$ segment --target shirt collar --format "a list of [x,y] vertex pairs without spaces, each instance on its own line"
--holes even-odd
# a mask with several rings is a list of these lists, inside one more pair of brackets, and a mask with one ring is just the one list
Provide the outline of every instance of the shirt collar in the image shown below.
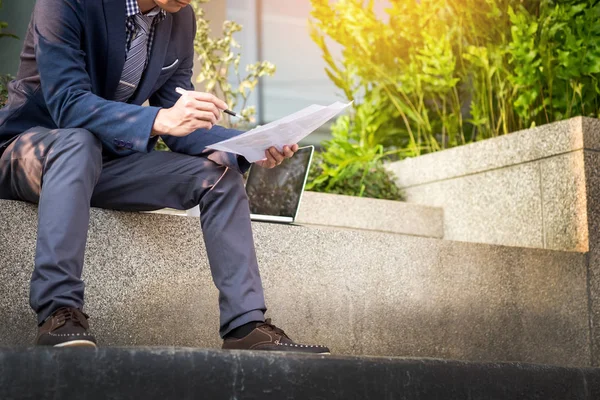
[[[126,16],[131,17],[137,14],[141,13],[137,0],[126,0]],[[158,19],[161,20],[166,17],[166,13],[164,10],[157,6],[146,14],[147,16],[152,17],[158,16]]]

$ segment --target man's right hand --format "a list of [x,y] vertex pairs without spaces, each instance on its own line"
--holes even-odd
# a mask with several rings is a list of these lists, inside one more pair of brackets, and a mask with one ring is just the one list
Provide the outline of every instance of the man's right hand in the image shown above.
[[158,113],[153,128],[152,135],[168,135],[180,137],[186,136],[198,129],[211,129],[221,118],[221,111],[227,109],[227,104],[210,93],[188,91],[185,95],[182,95],[174,106],[168,109],[161,109]]

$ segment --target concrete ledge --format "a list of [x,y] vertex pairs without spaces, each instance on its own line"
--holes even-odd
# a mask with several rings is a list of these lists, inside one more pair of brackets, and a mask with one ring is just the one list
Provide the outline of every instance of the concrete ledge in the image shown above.
[[588,162],[597,155],[600,147],[600,120],[580,117],[564,121],[412,159],[390,164],[389,168],[397,175],[397,183],[404,190],[408,203],[444,208],[444,238],[451,240],[585,252],[590,250],[589,236],[592,229],[587,222],[594,218],[589,208],[591,188],[587,182],[591,179]]
[[[330,345],[335,354],[431,357],[481,361],[516,361],[585,366],[591,363],[585,254],[462,243],[376,232],[333,230],[265,224],[255,224],[255,239],[271,317],[297,340]],[[101,344],[117,346],[164,345],[199,347],[219,347],[217,293],[210,276],[197,219],[164,215],[124,213],[93,209],[84,276],[87,284],[86,309],[92,316],[91,325]],[[32,270],[36,230],[36,207],[20,202],[0,201],[0,261],[2,265],[0,272],[0,346],[30,346],[35,336],[35,319],[28,307],[28,281]]]
[[304,192],[297,220],[299,224],[337,227],[344,228],[370,230],[428,237],[437,238],[443,238],[443,211],[439,208],[423,206],[396,201],[382,200],[311,192]]
[[128,399],[175,399],[182,400],[204,398],[214,400],[229,399],[345,399],[465,400],[509,399],[514,400],[561,400],[565,399],[594,400],[600,398],[600,373],[598,369],[586,368],[567,368],[520,364],[480,364],[427,359],[351,358],[295,355],[279,353],[204,351],[187,349],[157,348],[153,349],[106,349],[77,351],[77,349],[11,350],[0,351],[0,398],[13,400],[26,399],[48,400],[61,399]]
[[[600,120],[580,117],[500,137],[390,165],[398,178],[397,183],[403,188],[408,202],[444,208],[444,239],[582,252],[588,252],[591,323],[593,354],[600,355],[600,221]],[[594,365],[600,365],[600,359],[594,358]]]
[[582,117],[577,117],[571,119],[518,132],[496,138],[470,144],[390,164],[389,169],[396,175],[398,185],[403,188],[408,188],[425,184],[479,173],[505,167],[512,166],[580,150],[600,150],[600,120]]

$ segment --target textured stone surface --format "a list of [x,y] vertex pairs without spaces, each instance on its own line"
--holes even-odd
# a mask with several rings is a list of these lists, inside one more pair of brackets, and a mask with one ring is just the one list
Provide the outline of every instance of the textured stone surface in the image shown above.
[[584,151],[593,152],[600,148],[600,120],[587,118],[574,118],[569,120],[532,129],[397,163],[391,167],[398,176],[397,182],[405,191],[408,202],[444,208],[444,238],[452,240],[531,247],[580,252],[588,250],[588,219],[584,155]]
[[592,347],[593,365],[597,366],[600,365],[600,153],[593,151],[586,151],[584,157],[587,188],[587,208],[589,232],[589,282],[591,317],[591,321],[590,325],[591,329]]
[[589,250],[588,235],[588,221],[584,156],[583,150],[562,155],[548,158],[539,162],[541,174],[541,194],[543,201],[543,214],[542,218],[544,237],[543,248],[585,252]]
[[438,208],[423,206],[396,201],[381,200],[312,192],[305,192],[302,199],[297,220],[297,224],[305,224],[380,231],[428,237],[443,238],[443,211]]
[[390,164],[389,168],[394,172],[397,178],[397,182],[400,187],[409,187],[437,181],[449,179],[536,160],[577,150],[587,149],[593,149],[600,150],[600,120],[578,117],[572,119],[538,127],[483,141],[395,163]]
[[[304,192],[295,225],[305,225],[377,231],[436,238],[442,238],[444,233],[443,228],[443,210],[439,208],[419,205],[403,202],[346,196],[313,192]],[[199,216],[200,212],[197,207],[187,212],[179,210],[165,209],[152,212],[158,214],[165,214],[183,216]]]
[[279,353],[235,352],[163,348],[143,349],[108,349],[90,350],[64,349],[8,350],[0,351],[0,398],[13,400],[28,399],[79,399],[83,400],[106,399],[212,399],[344,399],[465,400],[509,399],[514,400],[596,400],[600,394],[600,370],[589,368],[568,368],[525,364],[493,363],[485,364],[427,359],[359,358],[296,355]]
[[[330,345],[336,354],[436,357],[470,360],[520,361],[570,365],[589,365],[590,357],[585,254],[462,243],[374,232],[333,230],[255,223],[255,239],[271,317],[295,338],[303,341]],[[205,347],[219,347],[217,293],[211,281],[197,219],[165,215],[120,213],[93,209],[84,276],[87,283],[86,309],[92,316],[92,327],[102,345],[163,345]],[[36,208],[20,202],[0,201],[0,262],[0,312],[3,322],[0,326],[0,345],[29,345],[34,337],[34,317],[27,304],[28,284],[34,255]]]
[[542,215],[542,202],[540,190],[540,167],[535,164],[524,164],[507,168],[445,181],[405,189],[408,201],[418,204],[426,204],[444,209],[444,239],[461,241],[508,245],[513,246],[543,248]]

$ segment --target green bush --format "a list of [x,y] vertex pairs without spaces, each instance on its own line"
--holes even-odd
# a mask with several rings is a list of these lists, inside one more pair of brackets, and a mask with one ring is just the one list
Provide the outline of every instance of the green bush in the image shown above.
[[375,133],[378,129],[378,121],[380,114],[369,108],[369,102],[359,106],[355,117],[341,116],[332,127],[332,140],[324,142],[325,152],[316,155],[306,189],[314,191],[393,200],[403,200],[403,195],[394,182],[393,176],[384,168],[383,163],[384,157],[397,153],[396,151],[384,152],[384,146],[375,142]]
[[[7,103],[8,97],[8,84],[13,77],[9,75],[0,75],[0,109]],[[0,21],[0,40],[4,37],[15,38],[18,36],[8,33],[2,31],[7,28],[8,24],[4,21]],[[0,0],[0,8],[2,8],[2,0]]]
[[1,75],[0,78],[0,108],[1,108],[7,103],[8,97],[8,83],[13,79],[12,76],[8,75]]
[[[374,2],[369,0],[312,0],[311,36],[322,52],[328,76],[349,100],[355,101],[348,129],[348,137],[355,145],[369,147],[381,145],[395,157],[416,156],[579,115],[598,117],[600,112],[600,18],[600,2],[588,0],[427,0],[414,1],[391,0],[387,12],[389,19],[379,19],[374,10]],[[342,48],[341,60],[334,59],[328,40],[336,41]],[[369,126],[360,129],[369,131],[369,141],[352,131],[366,121]],[[338,142],[325,144],[326,153],[337,150]],[[371,121],[365,120],[364,111],[372,112]]]
[[[224,100],[232,110],[236,110],[238,117],[234,121],[228,114],[223,114],[223,121],[219,124],[238,129],[246,129],[255,122],[256,107],[247,105],[250,96],[256,87],[260,78],[274,75],[276,70],[272,63],[265,61],[246,66],[246,74],[242,76],[240,71],[241,53],[241,47],[234,39],[234,34],[242,30],[242,26],[232,21],[224,21],[221,36],[216,38],[212,35],[210,27],[201,4],[207,3],[211,0],[191,0],[196,15],[197,31],[194,46],[197,57],[196,64],[202,66],[197,81],[203,90],[211,93]],[[167,152],[168,148],[160,138],[155,149]],[[230,82],[231,72],[238,78],[235,86]]]
[[323,153],[316,153],[311,168],[309,175],[310,184],[307,185],[307,189],[312,191],[380,199],[395,200],[404,200],[404,194],[395,184],[391,173],[385,169],[382,161],[378,160],[374,162],[352,163],[352,168],[343,169],[343,173],[333,179],[321,180],[324,171],[335,169],[335,167],[324,160]]
[[[229,127],[244,129],[256,122],[255,117],[256,111],[254,106],[248,106],[248,100],[261,78],[275,75],[276,67],[268,61],[260,61],[245,67],[245,73],[240,72],[241,52],[241,46],[234,38],[235,33],[242,31],[243,27],[233,21],[224,21],[220,38],[212,36],[209,23],[200,4],[207,3],[211,0],[191,0],[196,13],[197,31],[194,47],[197,55],[196,64],[200,66],[200,72],[196,81],[205,90],[221,98],[238,114],[238,118],[232,120],[230,116],[225,114],[223,124]],[[235,77],[236,82],[231,82],[231,76]]]

